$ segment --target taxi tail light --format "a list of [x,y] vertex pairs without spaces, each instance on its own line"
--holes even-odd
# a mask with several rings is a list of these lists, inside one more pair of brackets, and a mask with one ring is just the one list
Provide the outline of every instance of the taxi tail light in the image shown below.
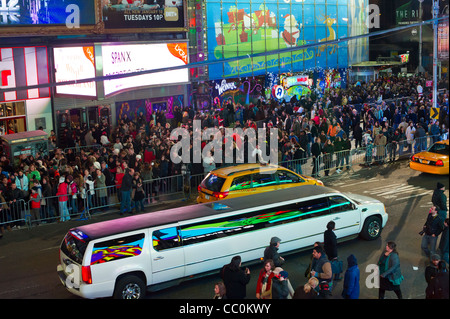
[[213,192],[213,196],[217,198],[218,199],[222,199],[228,196],[229,192]]
[[87,284],[92,284],[92,279],[91,270],[90,266],[82,266],[82,280]]
[[443,166],[444,165],[442,160],[438,160],[436,163],[436,166]]
[[413,155],[411,159],[412,161],[416,161],[416,159],[414,155]]

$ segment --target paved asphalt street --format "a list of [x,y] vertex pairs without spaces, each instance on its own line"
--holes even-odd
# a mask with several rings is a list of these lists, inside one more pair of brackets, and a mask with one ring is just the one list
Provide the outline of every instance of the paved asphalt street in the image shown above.
[[[431,194],[438,181],[445,185],[447,198],[449,185],[448,176],[436,176],[420,173],[409,169],[405,160],[391,164],[369,168],[354,167],[354,170],[333,175],[323,180],[327,186],[346,192],[351,192],[369,196],[383,201],[389,215],[389,219],[380,239],[370,242],[357,239],[338,245],[338,252],[346,267],[346,259],[349,254],[353,254],[357,257],[361,275],[361,299],[376,299],[379,292],[375,289],[366,288],[366,280],[371,273],[366,271],[366,267],[377,262],[386,242],[392,240],[397,242],[402,271],[405,278],[402,288],[404,298],[413,299],[423,299],[425,290],[424,269],[429,261],[421,254],[420,245],[421,238],[418,234],[424,224],[431,202]],[[56,267],[58,260],[58,249],[65,232],[70,228],[78,225],[119,217],[115,211],[94,216],[88,221],[76,221],[38,226],[30,230],[23,229],[6,232],[4,238],[0,240],[0,299],[79,299],[66,291],[60,283],[56,273]],[[148,299],[211,299],[213,295],[213,287],[220,277],[213,275],[185,282],[177,286],[146,294]],[[310,251],[286,256],[285,268],[288,272],[294,288],[305,283],[304,272],[310,260]],[[247,287],[247,296],[250,300],[255,298],[256,281],[261,265],[250,266],[252,278]],[[181,205],[191,204],[192,202],[171,201],[160,203],[147,208],[148,212]],[[338,283],[334,291],[333,298],[341,299],[342,283]],[[386,292],[386,299],[395,299],[394,292]],[[282,238],[282,234],[273,234]]]

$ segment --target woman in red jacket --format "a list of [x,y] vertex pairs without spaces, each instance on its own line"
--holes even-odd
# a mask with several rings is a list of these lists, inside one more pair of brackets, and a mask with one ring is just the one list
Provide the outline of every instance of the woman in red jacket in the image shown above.
[[57,194],[59,202],[60,217],[61,217],[60,221],[62,222],[70,220],[70,217],[67,204],[68,198],[68,185],[66,182],[65,177],[60,177],[59,183],[56,196]]
[[274,275],[273,271],[275,268],[274,262],[270,259],[267,259],[264,264],[264,268],[260,271],[257,283],[256,292],[256,298],[259,299],[271,299],[272,297],[271,291],[272,279]]

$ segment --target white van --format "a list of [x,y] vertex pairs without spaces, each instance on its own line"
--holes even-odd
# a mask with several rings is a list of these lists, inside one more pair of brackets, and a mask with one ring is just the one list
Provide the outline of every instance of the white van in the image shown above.
[[280,253],[294,252],[311,248],[315,241],[323,241],[323,233],[330,219],[336,222],[336,234],[339,240],[350,239],[360,235],[369,241],[378,238],[388,219],[383,203],[374,199],[353,194],[344,194],[326,187],[314,185],[306,185],[293,188],[225,200],[218,202],[193,205],[97,223],[71,229],[63,239],[60,250],[60,263],[57,268],[60,280],[70,292],[85,298],[113,297],[118,298],[143,298],[147,288],[153,290],[213,272],[229,262],[233,256],[240,255],[244,263],[257,262],[272,236],[283,238]]

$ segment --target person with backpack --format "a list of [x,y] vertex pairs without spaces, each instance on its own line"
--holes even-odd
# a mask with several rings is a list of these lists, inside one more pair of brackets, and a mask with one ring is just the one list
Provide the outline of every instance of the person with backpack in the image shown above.
[[313,258],[313,262],[311,266],[311,277],[316,277],[319,281],[319,295],[318,295],[320,299],[329,299],[331,296],[332,272],[332,268],[330,263],[322,246],[319,245],[314,247],[312,252]]

